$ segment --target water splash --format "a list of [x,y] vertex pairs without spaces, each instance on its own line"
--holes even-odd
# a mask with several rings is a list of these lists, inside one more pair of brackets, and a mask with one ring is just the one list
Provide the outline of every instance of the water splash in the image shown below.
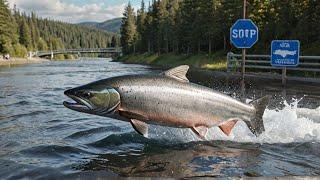
[[[211,128],[206,136],[207,140],[215,140],[232,141],[241,142],[264,143],[281,143],[304,142],[320,142],[320,107],[316,109],[298,108],[298,104],[300,100],[295,100],[291,103],[283,102],[285,108],[281,109],[266,109],[263,119],[264,118],[265,132],[258,137],[254,136],[247,127],[245,123],[241,121],[238,122],[229,137],[223,134],[218,127]],[[150,134],[150,138],[161,139],[165,139],[169,141],[180,142],[200,141],[200,139],[194,135],[191,130],[187,129],[170,128],[157,126],[151,128]]]

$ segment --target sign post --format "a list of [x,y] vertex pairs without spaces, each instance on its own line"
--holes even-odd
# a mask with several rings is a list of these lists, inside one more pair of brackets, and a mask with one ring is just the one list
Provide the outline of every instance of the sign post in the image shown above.
[[230,40],[233,45],[238,48],[242,48],[242,86],[244,89],[245,71],[245,67],[246,49],[251,48],[258,40],[259,33],[258,31],[258,27],[249,19],[245,19],[246,17],[246,0],[244,0],[244,12],[243,10],[244,15],[244,19],[240,19],[236,21],[234,25],[230,28]]
[[284,87],[286,84],[286,73],[287,67],[295,67],[299,65],[300,46],[300,42],[297,40],[273,40],[271,44],[271,65],[277,67],[282,67],[282,83]]
[[[243,91],[245,88],[245,62],[246,50],[244,47],[242,50],[242,80],[241,84]],[[246,0],[244,0],[243,9],[243,19],[246,19]]]

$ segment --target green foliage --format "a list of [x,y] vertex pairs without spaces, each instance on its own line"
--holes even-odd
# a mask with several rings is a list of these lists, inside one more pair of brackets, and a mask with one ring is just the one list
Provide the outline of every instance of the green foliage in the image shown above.
[[56,49],[57,50],[61,49],[65,49],[64,45],[61,39],[59,38],[54,38],[50,39],[51,44],[50,45],[51,49]]
[[57,60],[64,60],[65,59],[65,55],[61,54],[57,54],[59,55],[54,55],[54,59]]
[[111,42],[111,47],[119,47],[120,43],[120,41],[118,37],[117,36],[113,36]]
[[17,43],[18,41],[18,32],[17,25],[8,7],[8,2],[5,0],[0,0],[0,52],[4,53],[8,53],[12,52],[13,44]]
[[9,38],[2,35],[0,35],[0,48],[2,53],[7,53],[12,54],[14,52],[13,45],[11,41],[11,39],[9,39]]
[[144,33],[146,29],[146,24],[145,26],[146,18],[145,5],[143,0],[142,0],[141,5],[141,9],[138,10],[137,15],[137,35],[138,33],[137,40],[137,46],[141,53],[142,52],[147,50],[143,48],[146,47],[143,45],[147,43],[146,40]]
[[13,45],[13,52],[10,53],[15,55],[15,57],[19,57],[23,58],[27,57],[28,53],[27,48],[24,46],[20,44],[17,44]]
[[[229,41],[229,29],[236,20],[243,17],[242,12],[243,0],[154,0],[147,9],[143,6],[137,12],[136,18],[130,4],[126,9],[121,29],[121,34],[123,38],[122,45],[127,48],[124,54],[130,54],[135,52],[146,53],[144,52],[160,54],[165,53],[196,54],[200,54],[204,53],[209,54],[222,50],[227,51],[238,51]],[[255,46],[249,50],[249,53],[262,53],[269,54],[270,48],[270,44],[273,39],[297,39],[301,41],[301,47],[304,52],[320,55],[320,51],[319,46],[314,47],[313,45],[320,41],[320,1],[314,0],[283,0],[279,1],[261,0],[247,0],[247,17],[251,19],[258,25],[260,33],[259,40]],[[131,47],[136,47],[134,52]],[[137,31],[134,30],[136,26]]]
[[130,3],[129,4],[128,6],[127,6],[123,15],[124,16],[122,20],[121,35],[121,43],[124,53],[135,53],[136,47],[137,36],[136,25],[136,19],[134,10]]
[[38,49],[46,51],[44,50],[48,50],[48,46],[46,41],[45,41],[41,38],[38,39],[38,44],[37,45]]
[[33,44],[32,46],[31,31],[29,27],[29,26],[24,18],[22,18],[22,21],[20,27],[20,35],[19,40],[20,44],[24,45],[28,50],[32,50]]

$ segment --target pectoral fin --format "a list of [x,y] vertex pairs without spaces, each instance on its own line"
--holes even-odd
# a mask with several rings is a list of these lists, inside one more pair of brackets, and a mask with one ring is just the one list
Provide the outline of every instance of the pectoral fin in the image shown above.
[[192,130],[198,137],[205,140],[206,139],[205,137],[208,131],[208,127],[204,126],[196,126],[198,127],[193,127]]
[[140,114],[135,113],[127,111],[119,110],[119,115],[126,118],[131,119],[137,119],[143,121],[147,121],[148,119],[148,118]]
[[224,135],[225,133],[228,137],[229,136],[233,128],[237,122],[239,120],[230,120],[232,121],[228,121],[218,127],[223,131]]
[[119,115],[128,119],[130,119],[130,122],[133,127],[137,132],[145,137],[149,136],[148,135],[148,125],[144,122],[142,121],[147,121],[148,119],[148,118],[140,114],[135,113],[127,111],[119,110]]
[[148,135],[148,126],[145,122],[134,119],[131,119],[131,123],[133,127],[137,132],[145,137],[149,136]]

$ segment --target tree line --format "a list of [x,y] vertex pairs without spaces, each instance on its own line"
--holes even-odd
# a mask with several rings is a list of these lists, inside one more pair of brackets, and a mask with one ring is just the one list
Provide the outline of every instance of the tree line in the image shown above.
[[[130,3],[125,9],[123,16],[121,30],[121,44],[125,54],[138,53],[155,53],[159,54],[172,52],[177,53],[191,54],[200,53],[213,53],[219,51],[237,51],[229,42],[229,29],[236,20],[242,18],[242,14],[243,0],[153,0],[147,8],[143,0],[141,4],[141,8],[135,11]],[[269,53],[270,44],[273,39],[297,39],[301,41],[301,48],[305,50],[311,49],[312,52],[320,52],[320,1],[316,0],[248,0],[247,4],[248,18],[252,19],[259,28],[259,41],[250,52]]]
[[28,15],[19,11],[17,7],[10,11],[7,0],[0,0],[0,53],[8,53],[14,56],[21,57],[25,57],[29,51],[54,50],[80,48],[102,48],[119,46],[120,42],[120,39],[119,35],[100,30],[67,23],[46,19],[38,18],[34,12]]

